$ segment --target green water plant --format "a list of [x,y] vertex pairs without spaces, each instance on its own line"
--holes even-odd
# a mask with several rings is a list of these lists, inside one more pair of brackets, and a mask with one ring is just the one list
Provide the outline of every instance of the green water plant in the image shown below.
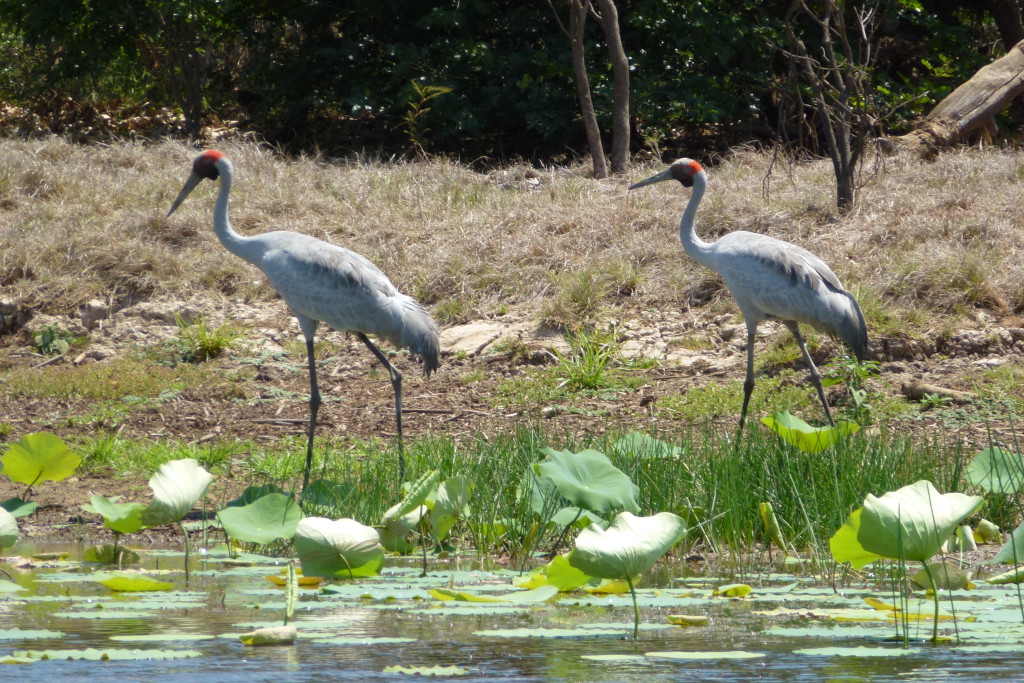
[[588,575],[598,578],[626,581],[632,596],[634,609],[634,640],[638,638],[640,616],[634,583],[635,577],[648,569],[685,536],[686,530],[685,522],[676,515],[666,512],[647,517],[638,517],[627,511],[617,515],[606,529],[594,523],[582,531],[576,540],[575,548],[567,557],[568,564]]
[[16,518],[10,513],[6,509],[0,508],[0,552],[4,552],[16,543],[20,535]]
[[850,422],[839,422],[834,426],[814,427],[785,410],[762,418],[761,422],[787,442],[802,451],[808,453],[816,453],[831,447],[841,439],[858,432],[860,428],[858,424]]
[[280,539],[289,539],[293,537],[296,527],[303,517],[303,513],[297,502],[290,496],[277,492],[271,492],[244,506],[229,506],[217,512],[216,516],[228,537],[237,541],[259,544],[268,544]]
[[377,575],[383,563],[384,553],[377,530],[351,519],[332,520],[318,517],[306,517],[297,524],[293,540],[293,544],[300,561],[304,575],[328,578],[353,578]]
[[[915,561],[922,565],[932,585],[936,585],[932,565],[928,562],[939,552],[946,541],[957,529],[963,520],[980,508],[985,500],[980,496],[971,496],[956,492],[940,494],[931,482],[923,480],[877,497],[869,493],[862,507],[852,513],[844,524],[829,541],[833,556],[839,562],[850,562],[854,567],[863,566],[883,557],[900,562]],[[938,639],[938,619],[939,605],[937,592],[933,592],[935,611],[933,641]]]
[[[61,481],[73,475],[81,462],[81,458],[70,450],[62,440],[54,434],[46,432],[25,434],[17,443],[11,445],[2,458],[3,473],[16,483],[26,484],[26,488],[21,496],[22,500],[27,498],[33,486],[46,481]],[[3,506],[7,507],[15,501],[8,501]]]

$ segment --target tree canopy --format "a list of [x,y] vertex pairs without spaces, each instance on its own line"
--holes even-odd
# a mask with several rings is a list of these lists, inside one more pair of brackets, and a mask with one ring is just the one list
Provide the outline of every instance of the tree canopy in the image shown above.
[[[422,149],[469,159],[521,157],[554,161],[587,149],[575,91],[569,44],[547,0],[447,0],[443,1],[295,0],[0,0],[0,100],[42,109],[57,96],[84,102],[146,103],[179,109],[193,134],[205,120],[231,120],[281,146],[342,154],[365,149],[391,154]],[[796,126],[813,126],[806,112],[788,110],[780,93],[793,85],[784,53],[787,0],[706,0],[697,4],[664,0],[617,0],[622,41],[630,62],[633,150],[706,152],[753,139],[768,140]],[[878,52],[869,87],[889,131],[900,132],[983,65],[1008,48],[1002,41],[1020,33],[1020,0],[878,0]],[[604,33],[591,21],[586,34],[589,77],[602,130],[610,132],[612,75]]]

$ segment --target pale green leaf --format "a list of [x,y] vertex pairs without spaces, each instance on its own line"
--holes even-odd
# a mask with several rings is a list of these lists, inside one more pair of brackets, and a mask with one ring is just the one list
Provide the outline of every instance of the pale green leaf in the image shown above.
[[81,458],[70,450],[59,437],[46,431],[25,435],[15,444],[11,445],[2,459],[5,474],[14,482],[30,485],[34,485],[46,481],[60,481],[72,475],[81,462]]
[[115,591],[126,592],[166,591],[174,588],[174,584],[149,577],[144,575],[124,572],[96,572],[93,576],[95,581]]
[[296,526],[303,517],[302,510],[294,499],[281,493],[270,493],[247,505],[242,506],[228,507],[219,511],[217,517],[228,536],[238,541],[261,544],[268,544],[280,539],[290,539],[294,535]]
[[153,501],[142,513],[143,523],[147,526],[156,526],[175,523],[181,520],[205,494],[214,477],[198,464],[196,460],[189,458],[164,463],[148,482],[153,492]]
[[786,411],[781,411],[770,416],[764,417],[761,421],[784,440],[802,451],[809,453],[816,453],[830,447],[843,438],[857,432],[861,428],[856,423],[846,422],[841,422],[835,426],[814,427]]
[[682,519],[672,513],[662,512],[650,517],[638,517],[627,511],[616,516],[607,529],[592,525],[583,530],[577,538],[576,547],[568,556],[568,564],[593,577],[625,580],[630,579],[648,569],[686,534],[686,526]]
[[327,578],[347,578],[376,575],[383,563],[384,553],[378,533],[375,529],[351,519],[332,520],[318,517],[306,517],[298,523],[293,540],[293,544],[301,562],[303,574],[307,576],[321,576]]
[[865,500],[857,539],[866,551],[892,559],[926,562],[939,551],[943,543],[956,529],[962,520],[980,508],[985,500],[979,496],[969,496],[959,493],[940,494],[930,482],[922,480],[877,498],[870,493]]
[[858,570],[880,558],[880,555],[865,550],[859,541],[858,536],[863,508],[859,508],[851,513],[844,524],[829,540],[829,547],[834,559],[839,563],[849,562],[853,568]]
[[993,563],[1002,564],[1014,564],[1024,562],[1024,521],[1013,530],[1010,538],[1003,546],[992,560]]
[[996,447],[983,450],[977,454],[964,472],[966,479],[971,483],[991,493],[1012,494],[1020,491],[1024,482],[1024,461],[1019,454]]
[[573,505],[597,512],[605,512],[615,509],[622,509],[634,512],[639,511],[638,495],[640,491],[627,475],[615,467],[603,453],[589,449],[576,453],[545,448],[543,452],[548,456],[546,460],[533,466],[536,474],[551,481],[562,496],[569,500]]
[[90,504],[82,505],[83,509],[94,514],[98,514],[103,517],[105,526],[119,533],[134,533],[143,527],[142,511],[147,507],[140,503],[118,503],[99,494],[94,494],[90,500]]
[[5,509],[0,508],[0,553],[11,547],[16,543],[19,537],[19,531],[17,521],[13,515]]

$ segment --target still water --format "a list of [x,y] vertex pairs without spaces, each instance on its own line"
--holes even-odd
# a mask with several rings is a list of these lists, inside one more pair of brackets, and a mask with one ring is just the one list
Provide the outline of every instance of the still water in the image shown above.
[[[630,596],[566,596],[555,603],[441,602],[429,593],[430,588],[452,588],[484,597],[511,593],[513,573],[450,563],[433,564],[424,579],[413,562],[390,562],[380,577],[303,591],[293,621],[300,635],[294,646],[245,647],[236,636],[254,627],[283,624],[284,594],[266,578],[280,573],[279,565],[240,566],[193,554],[191,577],[186,584],[181,553],[174,551],[142,551],[142,566],[148,575],[174,583],[173,591],[119,594],[91,579],[96,566],[78,562],[83,548],[67,546],[68,562],[37,562],[34,568],[16,569],[0,560],[0,564],[24,590],[0,594],[0,657],[26,651],[79,652],[91,647],[109,653],[109,661],[69,659],[58,652],[46,660],[0,667],[0,679],[27,681],[202,681],[233,682],[450,680],[457,681],[800,681],[1013,681],[1024,672],[1024,636],[1014,587],[980,596],[957,596],[960,624],[943,624],[943,634],[961,634],[960,644],[921,644],[932,625],[910,626],[915,643],[907,650],[886,641],[895,628],[883,620],[844,623],[825,618],[815,610],[864,604],[859,589],[838,593],[792,578],[756,586],[752,595],[738,601],[712,597],[700,581],[674,582],[641,591],[642,628],[638,642],[631,639],[633,611]],[[710,625],[685,628],[668,625],[668,614],[706,615]],[[394,667],[456,667],[426,678],[387,670]],[[869,648],[856,656],[807,652],[836,645]],[[21,544],[9,554],[22,556],[59,549]],[[144,657],[185,657],[120,661],[130,650],[144,650]],[[674,659],[699,654],[703,659]]]

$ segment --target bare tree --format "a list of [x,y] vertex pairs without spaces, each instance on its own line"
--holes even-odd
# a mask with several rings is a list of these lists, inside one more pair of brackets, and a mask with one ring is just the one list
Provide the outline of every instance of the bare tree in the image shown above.
[[[824,147],[832,161],[836,177],[837,205],[840,211],[847,211],[855,204],[855,174],[862,157],[868,136],[873,127],[867,90],[867,73],[873,58],[871,33],[874,15],[873,10],[866,7],[855,9],[852,13],[856,20],[852,42],[840,0],[821,0],[812,9],[807,0],[793,0],[786,17],[786,31],[790,50],[784,52],[791,62],[795,84],[790,90],[797,99],[800,111],[813,110],[813,131],[824,138]],[[818,35],[812,53],[800,35],[801,22],[805,22]],[[810,90],[811,102],[809,107],[802,101],[800,82]]]
[[595,177],[604,178],[609,175],[608,161],[605,156],[600,129],[591,93],[585,58],[585,26],[588,15],[594,16],[603,28],[613,72],[613,93],[612,102],[613,118],[611,172],[624,173],[628,168],[630,135],[629,112],[629,69],[628,60],[621,41],[617,10],[613,0],[596,0],[601,12],[596,10],[591,0],[568,0],[569,8],[568,28],[563,25],[552,0],[548,1],[563,31],[569,39],[578,98],[589,148],[593,160]]
[[617,10],[613,0],[598,0],[600,11],[599,18],[606,40],[613,76],[613,91],[612,98],[613,122],[611,160],[611,169],[613,173],[625,173],[628,167],[630,138],[629,105],[630,85],[628,60],[621,39]]

